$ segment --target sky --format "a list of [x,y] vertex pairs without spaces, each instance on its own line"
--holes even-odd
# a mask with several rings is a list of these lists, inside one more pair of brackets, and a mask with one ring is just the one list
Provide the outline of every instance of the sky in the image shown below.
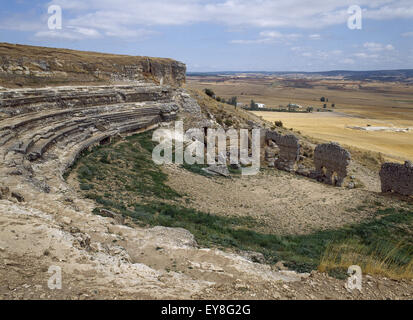
[[[305,71],[413,69],[413,0],[233,0],[36,0],[0,0],[0,42],[4,42],[122,54],[173,58],[186,63],[189,72],[237,71]],[[61,28],[57,29],[56,12],[53,6],[61,8]]]

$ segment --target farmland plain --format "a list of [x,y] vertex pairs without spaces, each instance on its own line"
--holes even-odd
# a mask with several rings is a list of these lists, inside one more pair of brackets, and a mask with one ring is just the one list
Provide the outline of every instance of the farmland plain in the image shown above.
[[[293,103],[303,106],[304,111],[309,105],[315,110],[311,113],[268,112],[259,111],[253,113],[271,122],[282,121],[285,128],[291,128],[307,136],[323,141],[335,141],[348,146],[381,153],[385,159],[396,161],[413,160],[413,85],[409,83],[397,82],[365,81],[351,81],[336,77],[337,78],[296,78],[275,76],[245,75],[223,77],[217,76],[198,76],[188,77],[187,86],[194,89],[203,89],[208,88],[214,91],[217,96],[227,99],[236,95],[239,103],[250,104],[251,99],[258,103],[264,103],[267,108],[272,108],[276,110],[283,106]],[[357,130],[350,127],[386,127],[390,129],[378,131]],[[393,132],[395,128],[410,129],[405,132]],[[327,101],[320,101],[322,96]]]

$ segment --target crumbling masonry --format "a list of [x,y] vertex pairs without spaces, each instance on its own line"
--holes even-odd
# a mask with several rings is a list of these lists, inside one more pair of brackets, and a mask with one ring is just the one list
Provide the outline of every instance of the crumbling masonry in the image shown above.
[[266,138],[267,141],[270,140],[274,141],[279,148],[280,152],[279,153],[279,157],[276,161],[275,164],[278,169],[287,171],[291,172],[295,170],[295,165],[299,158],[300,152],[300,144],[298,138],[293,135],[282,135],[274,131],[267,131]]
[[409,161],[406,161],[405,164],[391,163],[383,163],[380,173],[382,192],[395,192],[407,196],[413,196],[413,163]]
[[347,168],[351,160],[351,156],[349,152],[343,148],[337,143],[320,144],[315,148],[314,157],[315,173],[318,180],[331,185],[342,186],[345,178],[347,175]]

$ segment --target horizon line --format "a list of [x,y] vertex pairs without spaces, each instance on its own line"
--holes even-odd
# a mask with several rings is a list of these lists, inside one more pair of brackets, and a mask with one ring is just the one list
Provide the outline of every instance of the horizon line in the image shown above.
[[353,70],[341,69],[337,69],[322,71],[285,71],[287,70],[279,71],[273,71],[275,70],[269,71],[257,70],[249,71],[235,70],[207,71],[187,71],[187,73],[317,73],[338,72],[379,72],[400,71],[413,71],[413,68],[399,68],[397,69],[383,69],[361,70]]

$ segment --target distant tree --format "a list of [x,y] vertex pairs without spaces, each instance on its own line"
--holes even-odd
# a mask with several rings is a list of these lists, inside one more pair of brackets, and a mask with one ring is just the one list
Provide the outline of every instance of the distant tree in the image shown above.
[[209,96],[213,98],[215,98],[215,93],[210,89],[206,88],[205,90],[204,88],[204,92]]
[[320,101],[323,102],[327,101],[326,100],[326,98],[325,97],[321,97]]
[[312,113],[314,109],[312,108],[314,107],[307,107],[307,112],[311,113],[311,111]]
[[250,105],[250,106],[252,109],[257,108],[257,105],[254,100],[251,100]]
[[323,107],[325,110],[327,108],[327,104],[324,104]]
[[333,108],[335,108],[335,103],[332,103],[331,106]]
[[222,98],[220,97],[216,97],[216,100],[219,102],[223,101],[222,100]]
[[235,96],[233,97],[231,97],[228,102],[229,104],[235,106],[236,108],[237,102],[237,97]]

